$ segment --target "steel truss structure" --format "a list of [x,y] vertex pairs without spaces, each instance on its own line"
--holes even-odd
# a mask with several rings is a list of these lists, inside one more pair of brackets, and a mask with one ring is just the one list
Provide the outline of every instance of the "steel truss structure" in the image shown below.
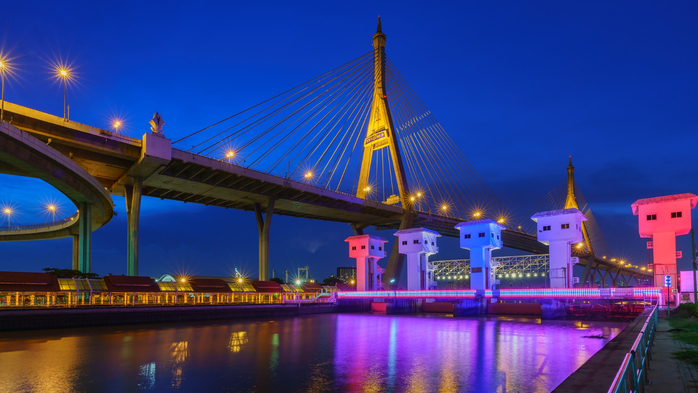
[[[492,258],[493,265],[497,265],[496,272],[497,277],[520,277],[543,276],[548,273],[549,265],[549,254],[541,254],[539,255],[527,255],[498,257]],[[460,259],[458,260],[429,261],[436,268],[434,273],[438,281],[439,280],[464,279],[469,278],[470,268],[470,259]]]

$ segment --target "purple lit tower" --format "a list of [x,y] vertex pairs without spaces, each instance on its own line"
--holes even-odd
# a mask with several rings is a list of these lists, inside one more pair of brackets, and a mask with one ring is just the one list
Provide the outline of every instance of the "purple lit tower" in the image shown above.
[[460,223],[454,227],[460,230],[460,246],[461,248],[470,250],[470,288],[480,290],[493,289],[496,284],[495,277],[495,269],[497,265],[492,263],[491,252],[502,247],[501,230],[506,227],[490,219],[484,219],[482,220],[472,221]]

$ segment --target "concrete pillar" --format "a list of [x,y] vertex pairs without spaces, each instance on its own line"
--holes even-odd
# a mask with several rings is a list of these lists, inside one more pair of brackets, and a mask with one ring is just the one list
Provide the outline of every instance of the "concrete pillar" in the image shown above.
[[79,210],[80,214],[79,219],[79,230],[78,253],[78,270],[84,273],[88,273],[91,272],[91,239],[92,235],[91,220],[91,213],[92,205],[89,203],[79,203]]
[[[383,278],[383,287],[388,289],[397,287],[401,274],[405,259],[405,255],[399,253],[399,239],[395,239]],[[411,229],[414,217],[411,206],[403,216],[399,228],[399,230]]]
[[262,216],[262,212],[261,205],[257,203],[254,205],[255,213],[259,236],[259,275],[258,279],[264,281],[269,279],[269,240],[270,228],[272,220],[275,201],[274,197],[269,197],[265,216]]
[[126,201],[128,228],[127,235],[127,275],[132,276],[137,276],[139,267],[138,262],[139,221],[141,201],[142,191],[142,178],[133,178],[133,185],[125,186],[126,194]]
[[75,270],[79,270],[79,235],[73,235],[73,242],[72,263],[72,269]]
[[[589,278],[589,274],[590,272],[595,259],[593,255],[589,257],[588,257],[586,261],[586,265],[583,273],[580,280],[579,287],[584,287],[585,284],[586,286],[586,282]],[[590,283],[589,287],[591,287],[593,283]]]

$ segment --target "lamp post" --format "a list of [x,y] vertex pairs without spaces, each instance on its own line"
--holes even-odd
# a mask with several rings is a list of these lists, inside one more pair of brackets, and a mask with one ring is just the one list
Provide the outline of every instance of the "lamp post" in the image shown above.
[[5,59],[0,59],[0,70],[2,81],[2,87],[0,113],[0,121],[1,123],[4,119],[4,99],[5,83],[5,79],[7,63]]
[[9,208],[5,208],[3,211],[3,213],[7,216],[8,222],[8,229],[10,228],[11,224],[11,218],[12,210]]
[[57,208],[56,205],[52,204],[51,204],[47,206],[47,209],[52,216],[52,222],[55,222],[55,216]]
[[67,82],[70,76],[69,70],[65,68],[60,68],[56,71],[58,72],[58,77],[62,79],[63,80],[64,88],[64,121],[68,121],[67,106]]

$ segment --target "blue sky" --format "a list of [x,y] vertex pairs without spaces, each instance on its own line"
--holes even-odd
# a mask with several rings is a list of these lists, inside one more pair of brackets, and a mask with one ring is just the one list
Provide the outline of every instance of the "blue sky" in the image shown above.
[[[501,200],[514,210],[525,211],[564,178],[568,155],[573,156],[578,182],[614,250],[640,264],[646,261],[645,240],[638,238],[636,218],[630,213],[630,204],[640,198],[683,192],[698,193],[698,166],[695,160],[698,125],[698,5],[694,2],[503,2],[478,4],[459,2],[220,2],[194,5],[190,2],[8,2],[0,18],[0,44],[16,58],[17,77],[8,82],[6,100],[58,115],[62,115],[62,89],[51,77],[48,64],[60,58],[74,64],[79,82],[68,91],[72,120],[108,129],[111,115],[125,118],[126,134],[140,139],[156,110],[164,117],[166,134],[174,140],[369,52],[378,14],[382,16],[388,55]],[[227,274],[237,267],[252,273],[256,271],[257,237],[254,214],[145,198],[141,223],[141,274],[152,275],[181,271],[209,275]],[[271,267],[280,272],[308,264],[317,279],[332,274],[337,266],[351,264],[343,240],[352,233],[347,225],[277,217],[272,228]],[[70,239],[39,242],[2,244],[2,270],[35,270],[48,266],[70,266]],[[0,175],[0,200],[15,203],[22,222],[42,222],[41,205],[50,198],[61,200],[67,214],[73,211],[69,201],[38,181]],[[94,233],[94,272],[125,274],[126,224],[123,198],[113,197],[119,214],[110,224]],[[444,239],[438,258],[466,257],[454,239]],[[690,252],[690,238],[682,237],[677,245],[687,256]],[[378,232],[390,240],[393,233]]]

